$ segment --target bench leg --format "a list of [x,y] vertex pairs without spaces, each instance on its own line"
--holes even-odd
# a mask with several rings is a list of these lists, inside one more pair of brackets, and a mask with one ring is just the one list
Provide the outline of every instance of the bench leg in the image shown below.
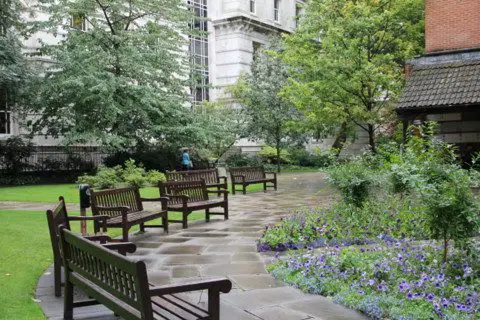
[[236,190],[235,189],[235,185],[232,181],[232,194],[235,195]]
[[210,315],[210,319],[215,320],[219,320],[220,318],[220,306],[219,295],[219,291],[211,289],[209,289],[208,292],[208,312]]
[[264,192],[268,191],[267,190],[267,184],[265,181],[263,184]]
[[128,242],[128,241],[129,233],[128,235],[129,228],[127,226],[123,226],[122,229],[122,241],[124,242]]
[[140,232],[144,233],[145,232],[145,228],[144,223],[140,223],[139,228],[140,226]]
[[188,228],[188,216],[189,212],[183,212],[182,223],[182,228],[184,229]]
[[[221,188],[220,186],[217,186],[217,192],[218,190],[219,192]],[[217,195],[219,197],[222,195],[220,194],[222,193],[218,192]]]
[[67,320],[72,320],[73,318],[73,285],[66,279],[65,287],[64,308],[64,319]]
[[246,192],[246,186],[247,188],[246,184],[243,184],[243,193],[245,196]]
[[209,209],[205,209],[206,218],[206,222],[210,222],[210,211]]
[[164,230],[164,232],[168,234],[168,217],[166,216],[164,217],[162,217],[162,222]]
[[226,220],[230,219],[229,218],[229,211],[228,202],[226,202],[224,208],[225,221]]
[[54,262],[54,288],[56,298],[61,296],[61,262],[59,259],[55,259]]

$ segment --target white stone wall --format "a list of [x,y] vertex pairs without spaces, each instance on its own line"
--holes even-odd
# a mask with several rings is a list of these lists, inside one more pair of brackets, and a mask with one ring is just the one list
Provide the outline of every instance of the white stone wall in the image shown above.
[[296,4],[304,1],[292,0],[280,0],[279,7],[279,21],[274,21],[274,0],[255,0],[255,13],[250,13],[250,0],[210,0],[208,6],[208,14],[210,19],[209,28],[209,59],[210,83],[215,88],[210,91],[210,97],[213,101],[224,98],[229,98],[224,95],[225,87],[234,84],[242,73],[249,72],[253,54],[253,43],[266,44],[269,34],[278,34],[282,32],[291,32],[295,25]]

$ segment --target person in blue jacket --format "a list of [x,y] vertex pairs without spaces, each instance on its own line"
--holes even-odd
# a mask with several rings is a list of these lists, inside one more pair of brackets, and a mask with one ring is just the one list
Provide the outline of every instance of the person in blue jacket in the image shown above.
[[189,151],[191,151],[187,148],[185,148],[183,149],[182,150],[181,164],[183,170],[190,170],[192,167],[192,162],[190,158]]

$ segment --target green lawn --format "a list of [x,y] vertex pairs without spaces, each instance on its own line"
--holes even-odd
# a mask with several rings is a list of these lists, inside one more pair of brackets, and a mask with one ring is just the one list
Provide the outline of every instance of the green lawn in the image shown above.
[[[0,257],[0,319],[45,319],[41,310],[34,300],[36,284],[39,278],[47,267],[53,263],[52,253],[45,212],[33,211],[10,211],[0,210]],[[206,216],[202,213],[194,213],[189,216],[189,220],[201,219]],[[121,236],[121,229],[115,228],[108,231],[110,236]],[[179,219],[181,213],[169,213],[169,218]],[[79,232],[79,223],[72,223],[73,230]],[[137,232],[139,227],[131,228],[130,232]],[[87,230],[92,233],[93,229],[90,224]],[[71,215],[78,215],[78,213],[71,213]],[[163,232],[157,229],[160,234]]]
[[[78,185],[74,184],[49,184],[47,185],[32,185],[24,186],[0,187],[0,201],[36,202],[49,202],[54,203],[60,195],[64,196],[67,203],[79,203],[79,196]],[[158,188],[152,187],[148,187],[140,189],[142,197],[158,197],[159,193]],[[248,192],[258,191],[263,190],[263,184],[256,184],[254,185],[250,185],[247,189]],[[229,186],[229,190],[231,190],[230,185]],[[238,185],[237,188],[241,188]]]

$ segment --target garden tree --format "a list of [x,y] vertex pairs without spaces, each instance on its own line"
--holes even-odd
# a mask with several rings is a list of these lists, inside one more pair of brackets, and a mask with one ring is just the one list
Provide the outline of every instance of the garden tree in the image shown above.
[[37,100],[29,108],[40,116],[31,123],[33,131],[55,136],[64,136],[67,142],[101,141],[105,145],[120,148],[154,140],[180,144],[194,135],[195,130],[185,105],[186,101],[185,86],[188,79],[188,58],[184,50],[189,32],[188,24],[192,17],[183,0],[40,0],[38,9],[49,14],[48,21],[36,23],[33,30],[43,30],[57,36],[58,44],[42,44],[41,53],[52,58],[54,62],[44,71],[45,77],[38,82]]
[[246,115],[249,119],[249,125],[247,131],[251,138],[263,139],[267,144],[271,144],[275,146],[277,154],[277,169],[280,173],[280,149],[290,142],[300,140],[303,136],[303,125],[301,125],[302,117],[294,105],[280,95],[281,90],[288,82],[288,68],[277,55],[281,50],[281,44],[278,39],[272,38],[268,47],[258,50],[254,58],[251,68],[251,73],[242,75],[238,81],[231,89],[232,96],[240,102]]
[[196,148],[206,150],[209,155],[218,161],[239,139],[247,137],[247,128],[248,124],[246,115],[242,109],[229,105],[224,102],[218,102],[216,103],[205,103],[194,108],[194,116],[198,127]]
[[392,119],[392,106],[403,85],[403,65],[407,59],[422,52],[423,48],[423,0],[311,0],[307,7],[296,32],[285,37],[285,50],[282,55],[283,60],[291,67],[293,79],[282,93],[310,118],[325,124],[335,124],[339,129],[339,135],[344,141],[347,128],[357,125],[368,133],[371,150],[376,151],[375,137],[380,125]]
[[20,19],[20,2],[17,0],[0,0],[0,110],[10,110],[14,109],[19,101],[22,91],[29,74],[26,60],[22,53],[22,46],[19,37],[23,26]]

